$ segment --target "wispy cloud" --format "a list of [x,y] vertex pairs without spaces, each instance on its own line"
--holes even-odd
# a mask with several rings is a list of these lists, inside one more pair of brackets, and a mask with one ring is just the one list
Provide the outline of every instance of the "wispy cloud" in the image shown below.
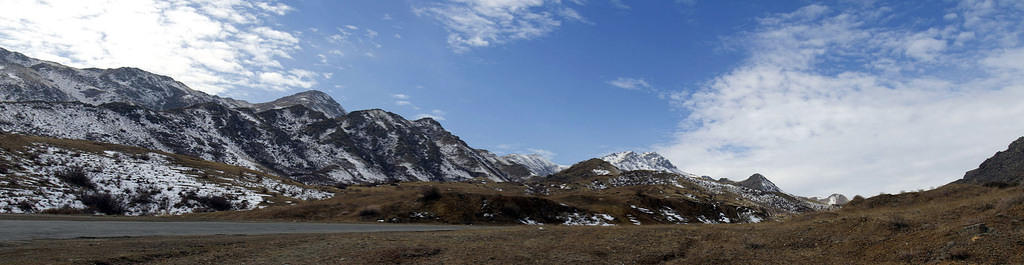
[[98,67],[107,68],[131,66],[174,77],[193,88],[212,93],[221,93],[238,88],[259,88],[273,90],[305,89],[316,85],[318,75],[307,70],[286,66],[293,53],[300,49],[300,40],[295,34],[277,29],[272,19],[292,11],[292,7],[272,1],[211,1],[189,0],[167,2],[142,0],[110,1],[63,1],[11,0],[4,3],[5,8],[0,8],[0,45],[36,57],[78,67]]
[[613,86],[625,89],[632,90],[650,89],[651,85],[647,81],[643,79],[623,77],[620,77],[614,80],[608,81],[606,83]]
[[626,10],[631,9],[631,7],[623,2],[622,0],[610,0],[611,5],[616,8]]
[[495,46],[516,40],[527,40],[543,36],[555,30],[565,21],[584,21],[583,17],[575,10],[563,4],[558,0],[506,0],[502,1],[482,0],[451,0],[441,3],[414,7],[414,12],[419,16],[432,18],[440,22],[449,33],[448,38],[448,44],[456,52],[465,52],[475,48]]
[[436,109],[435,109],[428,113],[422,113],[417,115],[415,119],[429,118],[440,121],[444,121],[446,117],[444,117],[447,113],[444,111]]
[[326,54],[335,57],[340,58],[350,54],[360,54],[368,58],[372,58],[376,57],[377,53],[383,46],[381,43],[379,32],[371,28],[348,24],[337,27],[333,32],[319,34],[326,42],[329,50]]
[[554,159],[554,158],[557,154],[554,152],[548,150],[535,148],[531,148],[527,150],[533,154],[539,155],[544,158],[550,160]]
[[821,195],[837,192],[865,195],[938,186],[958,178],[1017,137],[1024,135],[1024,124],[1015,121],[1024,116],[1024,76],[1021,13],[1024,5],[1009,2],[967,1],[951,9],[951,15],[930,28],[914,30],[898,25],[888,25],[894,16],[906,15],[880,5],[839,10],[814,4],[789,13],[773,15],[760,20],[757,29],[737,38],[750,55],[745,63],[709,81],[697,92],[673,94],[676,104],[689,112],[673,142],[658,148],[684,170],[721,177],[743,177],[755,172],[764,173],[786,190],[805,195]]

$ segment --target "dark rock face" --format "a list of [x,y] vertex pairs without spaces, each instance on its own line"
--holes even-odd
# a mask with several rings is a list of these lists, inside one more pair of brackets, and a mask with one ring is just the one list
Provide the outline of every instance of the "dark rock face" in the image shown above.
[[1024,183],[1024,136],[1011,143],[1007,149],[996,153],[995,155],[981,163],[978,168],[967,172],[963,178],[954,182],[964,184],[998,184],[1019,185]]
[[737,185],[745,187],[752,189],[757,190],[768,192],[783,192],[777,186],[765,177],[759,173],[755,173],[747,179],[743,181],[736,182]]

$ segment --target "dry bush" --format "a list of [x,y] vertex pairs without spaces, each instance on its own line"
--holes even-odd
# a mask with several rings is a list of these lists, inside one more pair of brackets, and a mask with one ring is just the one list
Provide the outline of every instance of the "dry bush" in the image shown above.
[[62,171],[55,173],[55,176],[59,179],[71,185],[83,188],[87,190],[93,190],[97,187],[95,185],[87,175],[84,169],[80,167],[71,167]]
[[366,207],[365,207],[358,212],[358,216],[366,218],[372,217],[376,217],[381,215],[381,207],[377,205],[371,205]]
[[66,215],[73,215],[84,214],[87,212],[82,209],[76,209],[71,207],[67,205],[66,205],[59,208],[53,208],[44,210],[39,213],[41,213],[45,214]]
[[108,193],[102,192],[87,192],[79,196],[82,203],[87,206],[89,211],[101,213],[109,215],[121,215],[125,213],[127,209],[127,205],[119,198]]
[[438,188],[434,186],[430,186],[428,187],[424,187],[421,192],[420,196],[418,200],[425,203],[436,201],[442,198],[442,194]]

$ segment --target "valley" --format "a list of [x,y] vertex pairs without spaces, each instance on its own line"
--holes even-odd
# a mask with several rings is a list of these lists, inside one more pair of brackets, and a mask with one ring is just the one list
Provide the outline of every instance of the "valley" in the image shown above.
[[539,154],[496,153],[471,146],[430,117],[411,119],[380,109],[348,111],[327,94],[313,89],[260,104],[198,92],[171,78],[132,68],[75,68],[32,58],[0,48],[0,215],[0,224],[16,230],[0,238],[0,264],[56,263],[83,264],[203,264],[224,262],[251,264],[398,264],[511,264],[534,263],[579,264],[918,264],[1024,264],[1024,136],[958,180],[935,189],[867,197],[832,194],[821,198],[793,195],[756,171],[743,180],[699,175],[678,168],[657,152],[620,151],[562,166]]

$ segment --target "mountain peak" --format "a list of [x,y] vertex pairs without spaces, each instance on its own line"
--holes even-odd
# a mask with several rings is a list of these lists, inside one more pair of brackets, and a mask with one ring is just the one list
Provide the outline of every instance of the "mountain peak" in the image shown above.
[[534,176],[545,176],[553,174],[563,169],[563,166],[558,165],[539,154],[510,154],[500,157],[507,161],[525,166]]
[[254,109],[258,112],[274,109],[284,108],[296,105],[302,105],[310,109],[321,112],[331,118],[335,118],[346,114],[346,112],[339,103],[338,103],[329,95],[321,91],[314,90],[310,90],[283,97],[270,102],[254,104]]
[[755,173],[749,177],[745,180],[735,183],[738,185],[749,188],[762,191],[769,192],[782,192],[782,190],[775,185],[775,184],[759,173]]
[[626,151],[609,154],[599,159],[609,162],[621,170],[627,171],[636,170],[644,170],[670,172],[679,174],[690,175],[676,168],[669,160],[654,152],[639,153],[632,151]]

